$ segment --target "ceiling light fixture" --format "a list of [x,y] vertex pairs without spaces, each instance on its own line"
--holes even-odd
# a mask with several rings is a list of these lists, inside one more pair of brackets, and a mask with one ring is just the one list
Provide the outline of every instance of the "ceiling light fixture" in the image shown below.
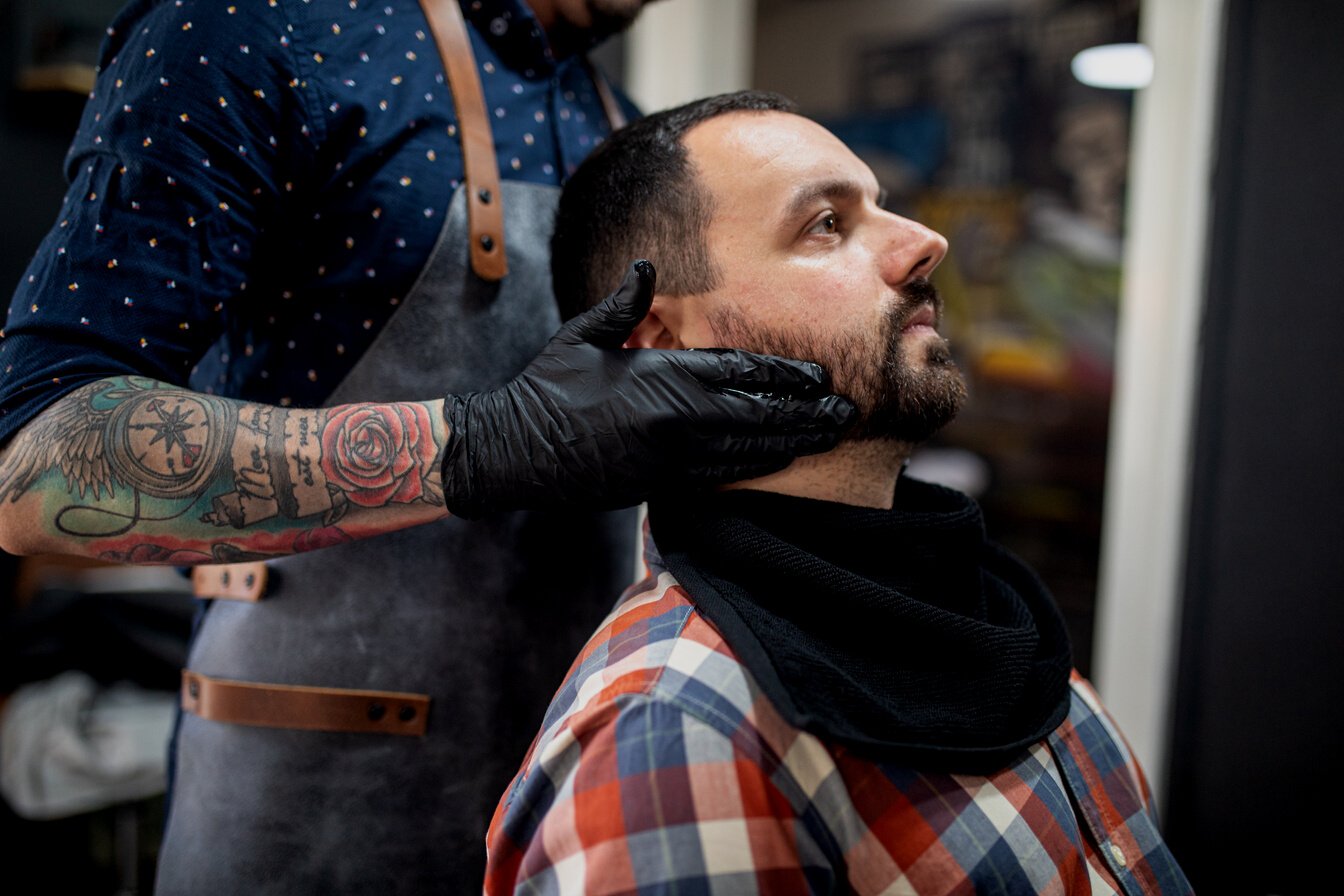
[[1122,43],[1091,47],[1080,52],[1072,59],[1071,68],[1076,79],[1085,85],[1107,89],[1139,89],[1148,85],[1152,78],[1154,65],[1152,53],[1147,46],[1137,43]]

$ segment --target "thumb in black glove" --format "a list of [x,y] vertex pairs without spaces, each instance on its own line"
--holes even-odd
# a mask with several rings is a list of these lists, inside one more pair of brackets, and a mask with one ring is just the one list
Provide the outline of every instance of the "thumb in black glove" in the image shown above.
[[851,402],[830,392],[827,376],[817,364],[729,349],[689,350],[624,349],[620,348],[650,309],[656,275],[650,261],[634,262],[619,289],[597,306],[567,322],[528,367],[506,385],[489,392],[447,397],[443,409],[450,431],[442,465],[446,506],[454,515],[471,518],[495,511],[573,506],[606,510],[638,504],[653,492],[676,484],[724,482],[756,477],[784,468],[797,456],[831,449],[856,416]]

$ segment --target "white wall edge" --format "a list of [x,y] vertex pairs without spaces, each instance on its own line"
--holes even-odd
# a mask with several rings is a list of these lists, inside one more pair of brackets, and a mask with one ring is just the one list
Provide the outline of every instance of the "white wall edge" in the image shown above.
[[1215,124],[1224,33],[1224,0],[1142,0],[1139,38],[1152,49],[1156,64],[1153,82],[1136,97],[1114,395],[1108,456],[1093,678],[1109,710],[1118,720],[1156,792],[1159,809],[1165,808],[1170,727],[1180,630],[1192,441],[1204,304]]
[[628,94],[644,112],[657,111],[702,97],[750,87],[754,47],[755,0],[668,0],[647,6],[628,34],[625,81]]

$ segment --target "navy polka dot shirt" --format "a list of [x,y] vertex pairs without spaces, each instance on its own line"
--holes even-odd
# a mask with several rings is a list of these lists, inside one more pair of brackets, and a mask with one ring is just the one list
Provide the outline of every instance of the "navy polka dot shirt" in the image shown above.
[[[108,28],[99,75],[67,158],[68,192],[53,226],[18,286],[0,340],[0,442],[61,395],[87,382],[113,375],[138,374],[204,391],[286,406],[316,406],[339,383],[407,293],[430,254],[463,169],[452,100],[432,34],[415,0],[140,0],[130,4]],[[556,60],[529,9],[519,0],[462,0],[491,117],[502,178],[557,185],[610,130],[587,69],[579,57]]]

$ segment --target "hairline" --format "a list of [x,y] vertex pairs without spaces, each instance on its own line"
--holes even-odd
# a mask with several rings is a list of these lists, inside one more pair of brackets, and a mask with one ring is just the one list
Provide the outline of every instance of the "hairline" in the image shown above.
[[[652,260],[658,272],[658,293],[672,297],[690,295],[719,287],[723,277],[710,246],[709,231],[721,205],[700,165],[693,156],[686,137],[703,124],[736,112],[779,112],[798,116],[797,105],[780,94],[763,91],[740,91],[696,100],[631,122],[627,139],[620,130],[596,149],[570,178],[557,213],[557,224],[552,236],[552,281],[564,317],[600,303],[602,296],[619,282],[623,266],[616,263],[619,257],[626,262],[642,255]],[[606,225],[620,229],[625,221],[634,228],[624,236],[603,236],[595,222],[600,205],[577,197],[604,188],[613,190],[612,197],[620,204],[608,210]],[[630,169],[642,161],[652,165],[643,179]],[[569,189],[579,189],[571,200]]]
[[[768,227],[786,227],[817,201],[853,202],[872,198],[877,205],[885,206],[887,192],[877,180],[873,186],[864,179],[842,176],[832,176],[803,182],[790,192],[776,220],[769,222]],[[699,196],[703,198],[704,221],[701,236],[706,234],[720,205],[719,198],[704,180],[702,168],[696,161],[695,154],[687,142],[693,134],[703,126],[737,114],[756,115],[779,114],[812,122],[813,120],[795,111],[780,109],[727,109],[713,116],[697,122],[685,131],[677,141],[685,151],[692,182]],[[704,250],[709,261],[715,282],[706,287],[710,290],[718,288],[721,272],[711,244],[705,240]],[[687,293],[659,291],[661,295],[678,296]]]
[[[707,279],[700,287],[702,291],[713,291],[722,285],[723,273],[708,237],[710,228],[721,204],[718,197],[704,178],[704,174],[688,141],[694,132],[709,124],[738,114],[749,115],[781,114],[801,117],[795,112],[773,109],[729,108],[696,122],[679,135],[676,141],[684,153],[689,175],[688,186],[693,190],[699,218],[696,236],[708,269]],[[675,297],[693,294],[689,291],[667,291],[659,289],[657,294]]]

